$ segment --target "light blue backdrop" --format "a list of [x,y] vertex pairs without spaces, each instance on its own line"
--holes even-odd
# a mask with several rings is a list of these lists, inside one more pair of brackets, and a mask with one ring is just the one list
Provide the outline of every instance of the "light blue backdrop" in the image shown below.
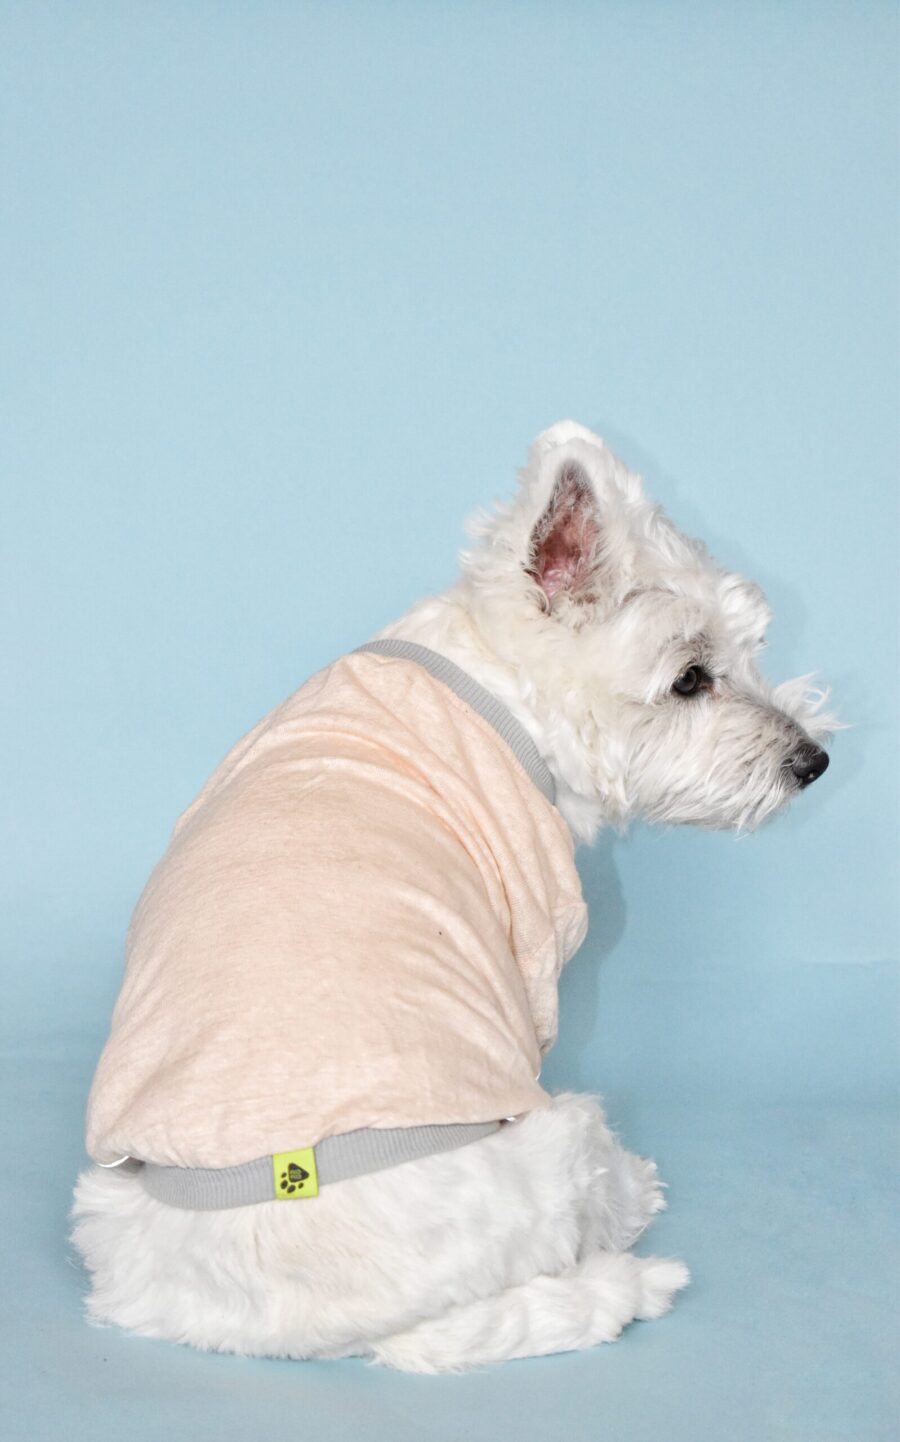
[[[861,1442],[892,1437],[889,1215],[896,1090],[896,472],[897,302],[896,6],[884,3],[309,4],[105,3],[0,5],[4,218],[0,232],[4,671],[3,1008],[11,1103],[4,1119],[8,1338],[0,1350],[16,1436],[126,1437],[250,1438],[291,1426],[318,1437],[559,1438]],[[551,1084],[601,1089],[627,1141],[658,1156],[671,1203],[646,1245],[687,1257],[696,1283],[665,1323],[633,1328],[616,1348],[437,1383],[342,1366],[243,1363],[87,1330],[79,1319],[80,1274],[64,1257],[65,1207],[80,1155],[82,1107],[117,985],[127,918],[177,815],[230,744],[309,673],[451,578],[465,514],[509,490],[532,435],[567,414],[604,433],[679,523],[766,587],[775,612],[768,664],[774,678],[817,670],[852,728],[834,741],[832,770],[792,812],[755,837],[639,833],[580,854],[593,930],[562,986],[562,1038],[545,1074]]]

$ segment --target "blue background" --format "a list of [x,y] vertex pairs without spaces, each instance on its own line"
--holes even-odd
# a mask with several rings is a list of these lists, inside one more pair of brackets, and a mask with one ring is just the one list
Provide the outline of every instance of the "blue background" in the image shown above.
[[[894,1437],[897,866],[896,432],[897,302],[896,7],[884,3],[310,4],[104,3],[0,5],[4,220],[0,234],[4,641],[3,1092],[3,1437],[247,1439],[299,1428],[315,1438],[554,1439],[867,1442]],[[791,813],[754,837],[639,831],[579,853],[593,927],[562,985],[562,1038],[544,1073],[549,1084],[599,1089],[628,1144],[657,1156],[671,1202],[641,1247],[684,1256],[696,1280],[664,1322],[632,1327],[616,1346],[450,1379],[407,1378],[354,1363],[293,1365],[208,1356],[83,1325],[81,1274],[64,1243],[86,1093],[117,989],[127,918],[176,817],[232,742],[312,671],[451,578],[465,514],[509,490],[533,434],[567,414],[603,433],[680,524],[766,587],[776,615],[767,663],[774,678],[818,670],[852,728],[836,737],[830,773]]]

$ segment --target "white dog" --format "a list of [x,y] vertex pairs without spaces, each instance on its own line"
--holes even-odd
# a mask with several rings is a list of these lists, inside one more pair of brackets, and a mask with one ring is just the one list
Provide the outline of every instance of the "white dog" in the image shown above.
[[[362,1355],[397,1368],[422,1372],[457,1371],[506,1359],[583,1348],[615,1338],[630,1320],[659,1317],[689,1277],[681,1261],[634,1256],[628,1249],[664,1204],[654,1164],[625,1152],[608,1129],[596,1097],[540,1094],[543,1103],[496,1122],[486,1134],[429,1154],[342,1174],[297,1206],[277,1196],[309,1184],[309,1166],[276,1162],[276,1191],[225,1206],[160,1199],[150,1156],[124,1158],[84,1171],[76,1187],[74,1241],[93,1278],[86,1311],[92,1320],[219,1351],[302,1358]],[[753,664],[770,615],[758,587],[715,566],[702,544],[686,538],[643,496],[640,483],[592,432],[565,420],[535,440],[515,499],[476,522],[458,582],[378,633],[450,660],[510,719],[504,734],[535,750],[531,778],[548,771],[556,800],[552,820],[571,843],[591,841],[602,825],[625,826],[632,817],[737,829],[755,827],[825,770],[823,696],[800,681],[771,690]],[[525,801],[549,826],[550,808],[518,771]],[[556,960],[548,986],[584,931],[575,925]],[[178,1153],[155,1158],[162,1179],[179,1172]],[[553,1039],[552,1015],[537,1040],[542,1053]],[[498,745],[476,717],[484,745]]]

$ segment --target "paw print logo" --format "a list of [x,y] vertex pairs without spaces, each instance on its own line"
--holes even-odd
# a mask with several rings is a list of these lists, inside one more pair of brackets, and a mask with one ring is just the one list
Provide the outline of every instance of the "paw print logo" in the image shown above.
[[315,1154],[312,1146],[279,1153],[272,1154],[272,1182],[274,1197],[278,1200],[295,1200],[318,1196],[318,1181]]
[[279,1183],[279,1188],[281,1192],[288,1195],[293,1194],[302,1189],[310,1174],[305,1168],[291,1161],[280,1174]]

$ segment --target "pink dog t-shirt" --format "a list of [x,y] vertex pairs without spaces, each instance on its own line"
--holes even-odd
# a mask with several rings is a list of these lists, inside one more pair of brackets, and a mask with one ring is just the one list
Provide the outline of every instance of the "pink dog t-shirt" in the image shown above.
[[126,1155],[168,1167],[225,1168],[357,1129],[491,1121],[550,1105],[536,1077],[557,1033],[557,976],[586,934],[586,913],[566,822],[494,724],[418,661],[372,649],[348,654],[314,675],[234,746],[181,817],[138,902],[128,931],[124,980],[88,1103],[87,1148],[92,1157],[106,1164]]

